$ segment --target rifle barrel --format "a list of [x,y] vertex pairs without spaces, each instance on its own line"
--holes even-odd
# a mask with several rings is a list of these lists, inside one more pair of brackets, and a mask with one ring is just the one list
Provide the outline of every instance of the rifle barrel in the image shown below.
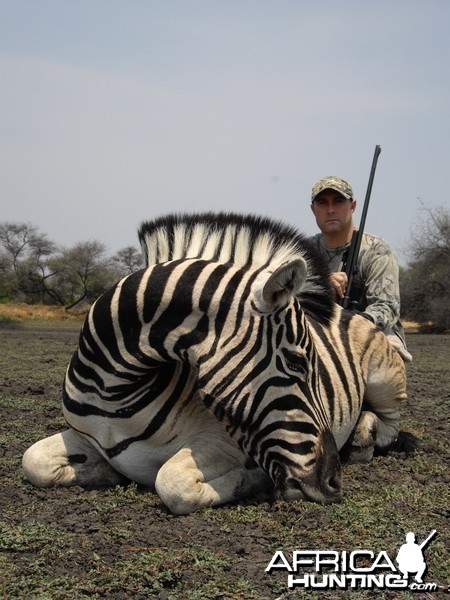
[[381,152],[381,148],[380,145],[376,145],[370,173],[369,178],[364,204],[359,227],[358,231],[362,231],[361,236],[364,231],[366,218],[374,179],[378,158]]
[[366,218],[377,164],[381,149],[380,145],[376,145],[373,158],[368,184],[359,227],[353,234],[352,240],[349,249],[347,262],[345,269],[348,279],[348,283],[344,298],[338,303],[345,308],[349,307],[351,300],[351,290],[353,282],[353,276],[357,270],[357,265],[362,238],[364,231]]

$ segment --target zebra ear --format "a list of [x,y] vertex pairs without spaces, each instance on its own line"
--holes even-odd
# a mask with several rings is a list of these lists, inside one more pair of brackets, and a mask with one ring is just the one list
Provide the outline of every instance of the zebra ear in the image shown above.
[[262,299],[266,310],[273,310],[287,303],[291,297],[297,295],[300,291],[306,279],[307,271],[307,266],[306,262],[303,258],[299,258],[286,263],[280,267],[269,276],[263,284],[262,291]]

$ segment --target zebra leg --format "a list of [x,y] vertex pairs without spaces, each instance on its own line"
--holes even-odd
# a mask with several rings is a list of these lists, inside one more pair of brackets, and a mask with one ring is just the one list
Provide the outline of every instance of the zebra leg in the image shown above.
[[368,462],[373,458],[378,428],[378,418],[374,413],[367,411],[363,411],[360,416],[354,429],[341,452],[342,457],[347,463]]
[[114,470],[95,448],[84,438],[72,429],[65,431],[39,441],[30,447],[24,454],[22,464],[25,476],[32,484],[38,487],[45,488],[56,486],[66,487],[75,485],[86,486],[110,486],[123,483],[124,477]]
[[249,469],[244,467],[245,458],[241,451],[237,449],[241,455],[237,457],[235,450],[231,456],[222,444],[218,445],[216,440],[204,440],[207,442],[191,443],[176,454],[161,467],[156,477],[155,488],[162,501],[172,513],[181,515],[190,513],[201,508],[218,505],[250,496],[272,487],[272,483],[268,476],[259,468]]
[[400,409],[402,402],[407,399],[406,386],[406,374],[404,362],[398,353],[394,350],[384,334],[378,332],[378,344],[374,349],[370,362],[364,399],[368,409],[374,412],[377,417],[377,432],[375,445],[379,449],[386,448],[396,441],[400,428]]

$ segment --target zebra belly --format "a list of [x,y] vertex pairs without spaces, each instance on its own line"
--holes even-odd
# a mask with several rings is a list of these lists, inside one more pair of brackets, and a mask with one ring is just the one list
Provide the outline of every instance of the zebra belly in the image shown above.
[[212,456],[218,447],[223,451],[232,456],[232,462],[240,465],[245,463],[245,457],[235,441],[230,437],[223,426],[202,403],[199,398],[194,398],[188,405],[184,405],[180,399],[161,423],[155,418],[159,413],[159,401],[149,405],[131,418],[106,417],[92,414],[86,417],[81,417],[65,411],[65,417],[69,425],[88,440],[102,455],[114,469],[129,479],[145,486],[153,487],[158,472],[162,465],[184,448],[189,448],[201,438],[210,447]]
[[121,452],[118,456],[111,458],[106,457],[111,466],[130,480],[147,487],[154,488],[154,486],[157,474],[162,465],[174,455],[179,449],[177,445],[166,444],[165,446],[160,447],[153,445],[151,440],[146,440],[133,443],[128,449]]

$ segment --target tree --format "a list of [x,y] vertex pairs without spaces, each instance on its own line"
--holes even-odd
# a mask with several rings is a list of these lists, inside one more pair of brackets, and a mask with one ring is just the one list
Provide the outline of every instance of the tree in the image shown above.
[[30,303],[36,302],[58,304],[71,308],[83,301],[92,302],[122,277],[140,268],[142,259],[138,250],[131,246],[121,249],[111,258],[106,257],[106,248],[101,242],[95,241],[81,242],[70,248],[59,248],[33,225],[26,223],[0,222],[0,299],[4,301],[24,300]]
[[448,329],[450,325],[450,289],[448,273],[448,268],[450,257],[450,212],[443,207],[430,208],[422,205],[422,215],[412,232],[409,253],[411,259],[406,269],[402,269],[400,277],[403,315],[407,318],[421,322],[431,321],[441,329]]
[[37,229],[30,224],[24,223],[2,222],[4,223],[0,223],[0,242],[11,260],[13,270],[17,272],[20,257],[26,253],[27,247],[37,234]]
[[118,251],[113,257],[112,260],[117,264],[124,276],[129,274],[138,270],[142,267],[143,261],[142,256],[136,248],[132,246],[128,246]]
[[0,291],[2,298],[16,298],[21,295],[28,301],[35,301],[36,297],[43,302],[43,295],[42,280],[49,276],[46,267],[46,258],[56,251],[56,245],[47,238],[46,234],[40,233],[36,227],[27,223],[2,222],[0,226],[0,242],[4,250],[0,258]]
[[56,297],[65,304],[68,310],[83,301],[92,302],[115,282],[118,277],[118,272],[113,266],[110,259],[105,257],[106,251],[105,245],[97,241],[79,242],[71,249],[63,249],[58,256],[47,262],[53,273],[50,278],[51,288]]

